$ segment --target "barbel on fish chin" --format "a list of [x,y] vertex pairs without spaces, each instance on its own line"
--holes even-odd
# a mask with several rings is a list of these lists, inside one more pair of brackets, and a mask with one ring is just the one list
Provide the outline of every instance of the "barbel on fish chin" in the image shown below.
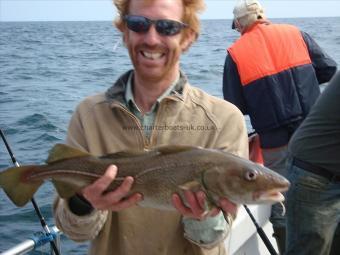
[[175,210],[170,201],[173,193],[185,190],[202,190],[206,192],[211,204],[217,205],[218,200],[224,196],[235,203],[276,203],[284,199],[280,192],[288,189],[289,183],[284,177],[260,165],[220,150],[186,146],[164,146],[148,151],[126,152],[120,152],[99,157],[78,150],[63,144],[56,144],[51,150],[45,165],[30,165],[10,168],[0,173],[0,186],[16,206],[24,206],[32,197],[45,180],[51,180],[61,198],[68,198],[103,175],[109,165],[114,164],[118,167],[118,173],[116,179],[109,185],[109,190],[113,190],[121,184],[125,176],[134,176],[134,183],[130,193],[138,192],[143,194],[143,201],[139,202],[139,206],[170,210]]

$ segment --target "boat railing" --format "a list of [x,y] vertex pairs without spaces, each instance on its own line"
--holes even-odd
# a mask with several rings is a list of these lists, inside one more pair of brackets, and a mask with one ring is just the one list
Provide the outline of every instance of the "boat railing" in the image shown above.
[[[252,221],[243,207],[239,207],[238,215],[233,223],[232,229],[225,241],[225,246],[229,254],[238,255],[250,254],[255,255],[265,255],[276,254],[274,253],[270,253],[263,241],[258,235],[257,230]],[[16,255],[27,254],[31,251],[36,251],[40,252],[38,248],[46,248],[51,240],[54,240],[58,249],[60,254],[62,254],[60,247],[60,239],[62,232],[57,227],[53,226],[50,230],[51,234],[47,234],[44,232],[38,232],[31,238],[26,240],[4,252],[0,253],[0,255]],[[277,247],[275,239],[272,236],[273,231],[271,223],[269,221],[270,211],[271,205],[249,205],[248,207],[259,226],[261,226],[269,239],[275,250],[277,253]],[[50,245],[47,251],[40,254],[46,254],[55,255]]]
[[[32,237],[5,251],[0,253],[0,255],[19,255],[26,254],[31,251],[35,250],[40,247],[47,245],[52,241],[54,241],[60,252],[60,235],[63,233],[55,226],[53,226],[48,234],[42,231],[36,232]],[[53,249],[50,249],[50,253],[48,254],[54,255]]]

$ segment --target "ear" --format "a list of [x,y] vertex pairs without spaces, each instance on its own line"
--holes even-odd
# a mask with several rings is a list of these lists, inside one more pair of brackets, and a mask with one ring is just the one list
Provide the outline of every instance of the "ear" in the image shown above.
[[195,32],[191,29],[187,29],[189,30],[184,32],[183,35],[181,43],[181,47],[183,52],[187,51],[190,47],[192,43],[196,40],[197,37]]
[[234,19],[234,23],[237,31],[242,34],[244,28],[243,27],[239,21],[238,19]]
[[125,47],[126,47],[128,38],[128,31],[129,30],[125,29],[123,30],[122,31],[122,40],[123,42]]

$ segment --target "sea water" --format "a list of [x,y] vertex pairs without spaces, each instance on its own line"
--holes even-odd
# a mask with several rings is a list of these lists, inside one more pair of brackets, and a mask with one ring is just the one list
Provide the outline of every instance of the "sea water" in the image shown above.
[[[48,151],[56,142],[64,142],[68,123],[75,106],[85,97],[106,90],[124,72],[132,68],[127,51],[122,42],[121,37],[110,21],[101,22],[0,22],[0,127],[4,132],[19,163],[24,164],[32,163],[41,164],[47,157]],[[188,77],[192,85],[196,86],[217,97],[222,97],[222,83],[223,67],[227,49],[240,35],[231,29],[231,20],[204,20],[202,24],[202,33],[197,41],[181,59],[181,67]],[[34,232],[43,230],[31,204],[21,208],[14,207],[1,189],[0,194],[0,252],[5,250],[32,236]],[[280,19],[272,21],[294,24],[310,34],[327,53],[340,63],[340,17],[329,18]],[[54,193],[52,185],[47,183],[36,193],[35,198],[48,224],[53,225],[51,209]],[[61,246],[63,254],[86,254],[87,244],[75,243],[63,237]],[[3,143],[0,141],[0,170],[10,167],[12,163]]]

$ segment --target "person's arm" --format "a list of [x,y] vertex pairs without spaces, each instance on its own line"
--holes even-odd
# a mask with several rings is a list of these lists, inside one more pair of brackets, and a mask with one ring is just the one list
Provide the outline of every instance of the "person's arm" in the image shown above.
[[[84,241],[94,239],[98,234],[107,219],[108,211],[102,211],[94,210],[92,206],[81,197],[77,195],[69,199],[63,199],[56,195],[53,206],[53,211],[54,217],[57,227],[63,231],[70,239],[78,241]],[[76,110],[72,117],[69,125],[67,139],[66,143],[74,147],[85,151],[88,150],[80,115],[77,109]]]
[[315,70],[316,74],[319,84],[321,84],[329,81],[335,73],[337,69],[337,63],[326,53],[322,50],[322,49],[316,42],[308,33],[302,31],[301,33],[305,42],[307,46],[310,57],[312,61],[312,64]]
[[60,198],[58,195],[54,201],[53,208],[53,212],[56,226],[63,232],[71,239],[75,241],[86,241],[94,239],[98,234],[107,220],[108,211],[92,210],[94,209],[86,210],[90,207],[85,207],[84,212],[86,213],[80,213],[83,215],[78,215],[70,210],[69,200]]
[[[57,196],[54,202],[53,211],[55,220],[57,227],[63,231],[70,239],[77,241],[93,240],[99,233],[106,222],[107,216],[110,211],[118,211],[133,205],[142,199],[141,194],[134,194],[126,199],[122,199],[129,191],[133,182],[133,177],[127,177],[119,187],[114,191],[102,194],[115,177],[117,171],[116,167],[112,166],[107,169],[104,175],[92,184],[86,187],[78,194],[68,199],[63,199]],[[67,143],[72,146],[87,151],[86,139],[82,127],[81,119],[76,111],[71,120],[68,131]]]
[[[221,243],[226,238],[230,231],[232,220],[236,217],[238,205],[236,205],[225,198],[221,199],[218,204],[220,208],[228,218],[226,222],[222,212],[216,208],[210,211],[208,215],[202,215],[205,207],[204,204],[206,198],[204,192],[185,192],[184,194],[187,202],[190,206],[185,206],[178,195],[174,194],[173,199],[173,203],[176,209],[183,215],[184,234],[187,239],[197,245],[204,248],[211,248]],[[241,157],[248,158],[248,140],[247,131],[244,118],[240,111],[234,106],[228,103],[228,107],[221,107],[221,112],[218,113],[221,124],[217,139],[214,148],[227,151]]]
[[242,86],[238,72],[237,67],[235,63],[229,54],[226,57],[226,58],[224,66],[223,79],[223,93],[224,99],[230,102],[238,107],[245,116],[247,114],[247,110],[244,98]]
[[102,177],[101,177],[92,184],[87,186],[78,194],[68,199],[61,199],[59,196],[55,201],[54,206],[54,210],[57,227],[58,227],[73,240],[81,241],[94,239],[98,235],[106,220],[107,214],[111,211],[119,211],[134,205],[142,199],[142,195],[137,193],[127,196],[133,184],[133,177],[126,177],[120,186],[113,191],[104,193],[117,174],[117,168],[114,166],[110,166]]
[[[237,205],[226,199],[221,199],[220,204],[220,208],[213,208],[207,212],[205,210],[206,195],[203,191],[193,192],[189,191],[185,191],[184,194],[188,205],[185,205],[178,195],[174,194],[172,199],[174,206],[183,216],[182,220],[184,228],[184,237],[194,244],[203,248],[210,249],[220,244],[227,236],[231,226],[231,222],[237,211]],[[221,209],[225,212],[225,214],[228,219],[226,220]]]

